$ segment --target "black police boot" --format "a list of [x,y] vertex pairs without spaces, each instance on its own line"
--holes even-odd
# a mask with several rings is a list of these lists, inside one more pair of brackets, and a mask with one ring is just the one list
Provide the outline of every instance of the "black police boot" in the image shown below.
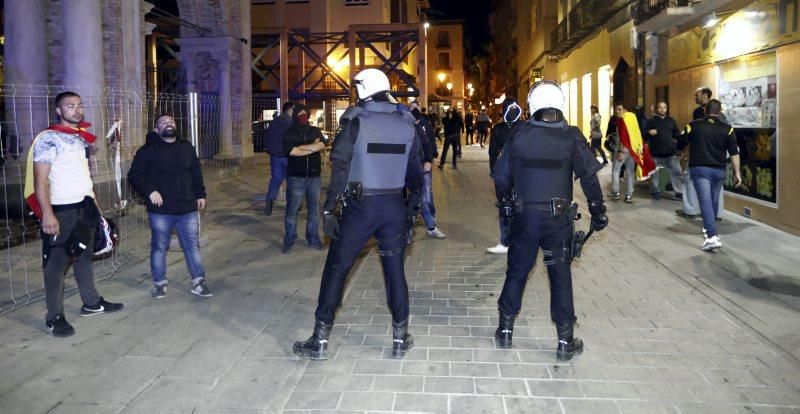
[[393,358],[399,359],[404,357],[408,350],[412,348],[414,344],[414,341],[412,335],[408,334],[408,318],[406,320],[400,323],[392,322],[393,332],[393,341],[392,354]]
[[512,334],[516,315],[509,315],[499,312],[499,325],[496,331],[495,336],[498,342],[499,347],[503,349],[511,348],[512,344]]
[[581,339],[573,337],[573,333],[574,323],[567,323],[565,324],[556,324],[558,339],[558,346],[556,354],[558,360],[569,360],[583,352],[583,343]]
[[314,330],[312,336],[305,341],[298,341],[293,344],[293,353],[302,358],[308,357],[313,360],[326,360],[328,357],[328,340],[333,324],[328,324],[318,319],[315,322]]

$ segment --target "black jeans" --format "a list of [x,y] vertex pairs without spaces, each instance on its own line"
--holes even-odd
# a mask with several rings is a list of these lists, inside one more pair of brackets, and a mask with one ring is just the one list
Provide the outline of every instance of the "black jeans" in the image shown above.
[[595,138],[591,139],[591,145],[590,147],[595,155],[596,157],[598,152],[602,158],[604,163],[608,163],[607,158],[605,153],[602,147],[601,140],[600,138],[594,139]]
[[445,139],[440,160],[439,165],[445,165],[447,156],[449,146],[453,146],[453,157],[452,162],[453,166],[457,166],[457,157],[460,138],[458,134],[454,135],[450,135],[445,137]]
[[54,213],[59,222],[59,233],[56,237],[42,233],[43,253],[47,254],[44,264],[44,280],[47,311],[46,319],[50,320],[56,315],[63,312],[64,278],[71,262],[73,266],[74,276],[79,290],[80,296],[84,304],[93,305],[98,302],[99,296],[95,288],[92,264],[94,237],[97,221],[84,221],[86,225],[91,226],[90,237],[86,250],[73,262],[66,252],[67,240],[78,222],[79,215],[83,213],[83,209],[77,208]]
[[571,218],[566,215],[551,217],[550,212],[526,208],[524,212],[515,214],[510,225],[508,260],[506,277],[502,292],[498,300],[499,311],[510,316],[519,313],[528,276],[535,263],[539,248],[543,250],[545,261],[554,260],[555,264],[547,265],[547,272],[549,277],[551,297],[550,310],[552,320],[558,324],[571,323],[575,321],[571,270],[570,263],[564,261],[563,242],[570,240],[573,229]]
[[402,194],[396,194],[364,196],[361,201],[351,201],[343,210],[340,226],[340,239],[331,244],[323,272],[317,308],[315,314],[316,318],[326,323],[334,323],[335,313],[341,304],[348,274],[359,253],[372,236],[377,237],[380,256],[384,277],[387,300],[393,321],[399,323],[408,319],[409,311],[408,288],[404,271],[404,255],[406,246],[405,231],[405,208]]

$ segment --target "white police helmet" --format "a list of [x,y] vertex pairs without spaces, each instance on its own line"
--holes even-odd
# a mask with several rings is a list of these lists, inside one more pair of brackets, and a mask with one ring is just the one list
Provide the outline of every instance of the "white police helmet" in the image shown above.
[[389,92],[391,89],[388,77],[381,71],[377,69],[372,68],[366,69],[355,75],[354,82],[359,100],[363,100],[382,92]]
[[542,109],[555,109],[559,111],[563,114],[564,110],[564,98],[562,90],[555,82],[549,81],[541,81],[534,84],[530,90],[527,99],[528,104],[531,115]]

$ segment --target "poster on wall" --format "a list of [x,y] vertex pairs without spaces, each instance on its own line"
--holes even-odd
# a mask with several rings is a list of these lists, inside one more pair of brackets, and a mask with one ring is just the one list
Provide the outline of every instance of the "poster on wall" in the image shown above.
[[777,129],[777,78],[773,75],[727,82],[720,78],[719,94],[723,107],[723,112],[729,124],[734,128],[739,149],[741,162],[742,186],[734,189],[733,171],[729,162],[727,169],[724,186],[725,190],[775,204],[777,197]]

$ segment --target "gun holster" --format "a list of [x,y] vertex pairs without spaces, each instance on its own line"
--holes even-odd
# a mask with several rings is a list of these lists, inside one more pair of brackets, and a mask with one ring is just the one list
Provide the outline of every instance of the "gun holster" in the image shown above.
[[363,187],[362,183],[358,182],[349,182],[346,187],[344,197],[352,201],[361,201],[363,194]]
[[587,237],[585,231],[575,231],[575,222],[581,219],[581,215],[578,211],[578,204],[573,203],[564,211],[569,215],[571,227],[572,226],[571,238],[564,243],[565,257],[565,262],[570,263],[576,258],[580,257],[582,249]]

